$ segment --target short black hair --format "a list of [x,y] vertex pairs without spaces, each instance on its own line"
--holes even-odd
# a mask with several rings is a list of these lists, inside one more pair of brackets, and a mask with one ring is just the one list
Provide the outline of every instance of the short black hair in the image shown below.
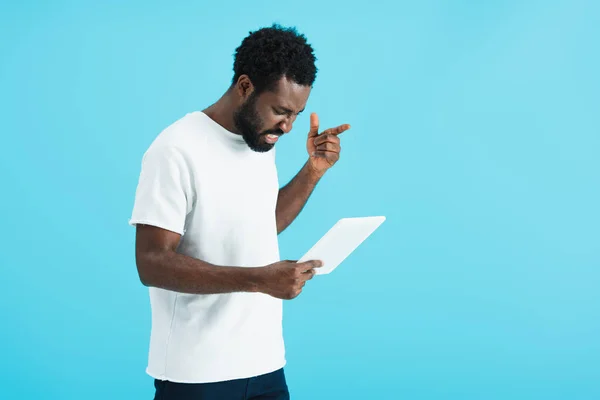
[[282,75],[300,85],[312,87],[316,77],[317,71],[315,64],[316,59],[312,46],[308,44],[305,36],[298,33],[295,27],[285,28],[275,23],[271,27],[266,27],[250,33],[236,50],[234,57],[234,76],[232,80],[232,85],[236,83],[240,76],[244,74],[248,75],[254,86],[257,94],[267,90],[272,90]]

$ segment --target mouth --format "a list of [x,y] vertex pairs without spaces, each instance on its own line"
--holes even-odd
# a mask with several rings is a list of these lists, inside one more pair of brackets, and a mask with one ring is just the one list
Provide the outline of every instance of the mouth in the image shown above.
[[272,134],[268,134],[264,136],[267,143],[272,144],[276,143],[278,140],[280,135]]

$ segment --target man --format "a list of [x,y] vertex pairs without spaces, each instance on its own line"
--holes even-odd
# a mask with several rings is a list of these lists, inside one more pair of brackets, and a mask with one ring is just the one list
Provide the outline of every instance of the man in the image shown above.
[[152,312],[152,325],[147,373],[155,379],[156,399],[288,399],[289,395],[283,369],[286,362],[282,332],[282,299],[296,298],[321,264],[318,260],[302,263],[279,260],[278,235],[296,218],[322,176],[339,159],[340,145],[338,135],[350,127],[345,125],[319,132],[317,114],[311,114],[307,144],[308,160],[291,182],[279,190],[275,159],[275,144],[283,134],[289,133],[297,116],[304,110],[317,72],[312,48],[296,30],[274,25],[249,34],[236,50],[233,81],[226,93],[214,104],[202,111],[189,113],[161,132],[144,154],[131,222],[136,228],[136,262],[141,282],[149,288]]

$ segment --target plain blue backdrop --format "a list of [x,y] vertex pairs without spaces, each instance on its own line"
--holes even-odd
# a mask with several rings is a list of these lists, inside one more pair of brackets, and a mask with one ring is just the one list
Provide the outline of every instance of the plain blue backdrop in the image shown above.
[[600,390],[600,3],[596,1],[403,1],[371,2],[325,1],[279,2],[260,1],[182,2],[3,2],[0,8],[0,113],[1,151],[0,399],[151,399],[153,382],[145,373],[150,324],[148,290],[139,283],[134,262],[134,230],[128,224],[143,151],[162,129],[188,112],[205,108],[222,94],[231,80],[233,52],[248,32],[275,22],[296,26],[316,49],[319,72],[306,112],[277,147],[281,185],[285,184],[305,162],[309,112],[319,112],[322,129],[348,122],[353,128],[342,135],[342,159],[320,184],[300,218],[280,237],[283,258],[298,258],[340,217],[386,214],[388,221],[333,274],[314,279],[299,298],[285,303],[284,325],[288,352],[288,380],[294,399],[599,399]]

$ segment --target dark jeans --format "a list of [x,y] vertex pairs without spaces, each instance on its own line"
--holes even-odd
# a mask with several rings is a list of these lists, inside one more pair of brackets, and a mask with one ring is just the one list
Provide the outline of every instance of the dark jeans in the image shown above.
[[154,384],[156,389],[154,400],[289,400],[290,398],[283,369],[271,373],[250,378],[211,383],[179,383],[167,381],[155,380]]

